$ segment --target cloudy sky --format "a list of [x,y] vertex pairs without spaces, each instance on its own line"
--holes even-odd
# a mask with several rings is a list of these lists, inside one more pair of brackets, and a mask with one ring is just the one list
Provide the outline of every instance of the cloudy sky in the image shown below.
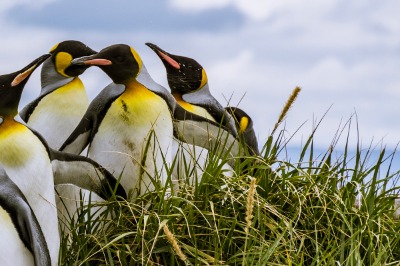
[[[395,0],[364,1],[327,0],[323,1],[300,0],[198,0],[168,0],[164,1],[102,0],[91,1],[79,0],[2,0],[0,4],[0,73],[14,72],[37,56],[48,51],[54,44],[67,39],[79,40],[96,50],[115,43],[128,43],[138,51],[153,78],[161,84],[167,86],[164,68],[158,58],[144,43],[152,42],[169,52],[194,58],[206,69],[213,95],[225,106],[228,99],[231,105],[238,104],[253,117],[257,134],[262,144],[271,131],[287,98],[296,85],[303,88],[285,123],[287,137],[291,136],[303,124],[291,141],[292,146],[299,145],[310,133],[315,123],[329,110],[316,133],[316,144],[323,148],[330,144],[337,129],[356,113],[359,121],[353,120],[353,136],[358,132],[354,124],[358,123],[360,139],[366,146],[372,139],[393,148],[400,140],[400,29],[400,2]],[[92,99],[110,80],[98,68],[88,69],[82,77]],[[40,91],[39,71],[31,79],[26,88],[21,106],[36,97]]]

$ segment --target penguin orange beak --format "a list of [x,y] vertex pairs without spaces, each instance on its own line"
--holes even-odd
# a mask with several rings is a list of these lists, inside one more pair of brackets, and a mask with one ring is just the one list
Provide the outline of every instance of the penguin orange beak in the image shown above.
[[150,47],[159,57],[173,67],[178,70],[180,69],[180,64],[175,60],[171,57],[171,55],[160,48],[156,45],[151,43],[146,43],[146,45]]
[[37,67],[41,65],[47,58],[51,56],[51,54],[45,54],[36,59],[27,66],[19,71],[22,73],[20,73],[15,77],[11,83],[11,86],[14,87],[18,85],[29,77]]
[[95,66],[99,66],[112,65],[112,62],[109,60],[108,59],[96,58],[95,59],[93,55],[91,56],[85,56],[74,59],[71,61],[71,65],[80,65]]

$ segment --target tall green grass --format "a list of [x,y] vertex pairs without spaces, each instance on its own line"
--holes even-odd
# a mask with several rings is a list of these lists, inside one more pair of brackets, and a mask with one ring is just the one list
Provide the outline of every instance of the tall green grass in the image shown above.
[[[363,147],[359,144],[349,143],[350,126],[339,132],[325,152],[317,154],[314,145],[314,130],[301,148],[296,161],[285,157],[285,151],[290,145],[290,138],[285,138],[285,130],[274,130],[264,145],[260,157],[245,155],[238,159],[234,176],[226,175],[222,166],[231,158],[221,158],[210,152],[202,177],[196,177],[197,182],[182,181],[178,187],[171,177],[172,169],[167,167],[169,178],[164,188],[155,181],[156,189],[138,197],[131,202],[117,201],[102,203],[103,209],[91,208],[100,204],[90,204],[79,209],[77,222],[70,223],[71,231],[62,235],[60,259],[60,265],[400,265],[400,222],[394,218],[394,201],[398,191],[398,170],[391,167],[396,152],[389,153],[383,148],[378,151],[380,155],[375,158],[372,154],[377,152],[373,146]],[[336,147],[339,139],[344,140],[344,147]],[[188,168],[188,176],[195,172]],[[95,209],[100,213],[91,213]]]

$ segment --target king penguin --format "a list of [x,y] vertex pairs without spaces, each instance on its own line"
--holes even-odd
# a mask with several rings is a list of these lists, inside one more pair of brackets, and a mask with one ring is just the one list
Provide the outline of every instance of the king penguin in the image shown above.
[[98,66],[114,81],[102,90],[98,96],[92,101],[87,111],[77,127],[59,150],[78,154],[88,145],[88,156],[107,168],[116,176],[121,176],[121,183],[126,191],[131,191],[133,197],[154,189],[154,182],[165,182],[166,170],[166,163],[169,159],[170,148],[173,136],[173,126],[171,113],[174,109],[174,101],[170,94],[165,88],[153,81],[146,69],[138,53],[130,46],[123,44],[116,44],[103,49],[97,54],[72,60],[73,64],[89,66]]
[[38,221],[33,211],[22,192],[16,185],[7,175],[1,167],[0,170],[0,256],[1,265],[8,266],[28,266],[32,265],[41,266],[50,266],[50,256],[45,238]]
[[113,176],[98,164],[88,158],[59,152],[51,149],[41,135],[28,127],[23,122],[19,122],[18,107],[23,89],[33,71],[51,55],[47,54],[38,58],[22,69],[13,73],[0,76],[0,167],[22,192],[33,211],[43,232],[49,250],[51,265],[57,265],[60,241],[58,227],[57,211],[55,205],[55,197],[54,184],[71,183],[92,191],[107,198],[115,187],[121,197],[127,197],[122,187],[118,186],[117,182]]
[[[26,122],[29,127],[39,132],[46,140],[51,148],[58,150],[66,139],[76,127],[86,111],[89,105],[89,100],[83,83],[79,77],[89,67],[82,65],[71,65],[71,61],[75,58],[95,54],[96,52],[86,45],[79,41],[72,40],[68,40],[59,43],[52,47],[50,51],[51,57],[44,62],[41,71],[41,91],[39,96],[25,107],[20,113],[21,118]],[[69,226],[62,226],[70,224],[70,221],[80,205],[79,201],[83,192],[78,187],[71,184],[61,184],[56,186],[56,190],[57,194],[56,201],[57,208],[59,213],[60,225],[63,232],[67,232]]]
[[225,107],[225,110],[231,114],[235,121],[235,123],[239,136],[242,140],[246,146],[250,155],[254,155],[258,156],[260,154],[258,144],[257,138],[253,126],[253,121],[251,117],[242,109],[238,107]]
[[212,95],[209,88],[207,75],[203,67],[198,62],[191,58],[171,54],[166,52],[156,45],[151,43],[146,43],[158,56],[163,63],[166,69],[168,83],[172,94],[176,100],[182,107],[191,112],[209,119],[223,125],[228,128],[232,135],[237,136],[237,133],[234,121],[232,117]]
[[[234,137],[238,137],[234,119],[212,95],[209,88],[207,75],[204,69],[198,62],[191,58],[171,54],[165,51],[156,45],[151,43],[146,43],[158,56],[164,64],[167,74],[167,80],[172,93],[178,104],[188,111],[213,121],[225,127]],[[204,168],[207,157],[208,151],[183,143],[174,143],[174,149],[177,153],[177,163],[173,173],[180,179],[185,176],[187,172],[192,172],[197,165],[196,176],[202,175],[202,168]],[[223,167],[227,170],[232,170],[228,165]],[[220,143],[225,141],[220,135]]]
[[21,118],[27,123],[29,127],[39,132],[46,140],[51,147],[58,150],[63,143],[77,125],[83,116],[89,104],[88,97],[84,85],[79,77],[88,67],[81,65],[71,65],[71,61],[75,58],[95,54],[96,52],[81,42],[72,40],[68,40],[55,45],[50,51],[51,57],[44,62],[41,71],[41,91],[39,96],[25,107],[20,113]]

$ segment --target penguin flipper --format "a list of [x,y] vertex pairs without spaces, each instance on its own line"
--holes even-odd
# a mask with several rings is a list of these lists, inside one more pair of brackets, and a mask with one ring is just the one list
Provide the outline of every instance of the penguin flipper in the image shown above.
[[125,199],[127,198],[127,194],[122,186],[113,175],[99,164],[91,159],[83,156],[58,151],[50,149],[52,168],[53,166],[54,183],[55,185],[64,184],[72,184],[95,193],[107,201],[115,192],[115,196],[120,196]]
[[89,143],[93,128],[93,122],[91,117],[85,114],[76,128],[60,147],[60,151],[76,154],[80,154]]
[[126,89],[124,85],[120,84],[111,83],[102,90],[93,100],[90,104],[86,112],[78,125],[60,148],[59,150],[62,151],[75,154],[80,154],[84,149],[92,140],[100,125],[103,119],[106,114],[108,109],[114,100],[120,96]]
[[51,265],[51,260],[47,244],[39,223],[34,213],[24,195],[14,182],[9,178],[4,169],[0,168],[0,205],[10,216],[21,240],[27,248],[27,249],[31,251],[36,265],[44,266]]
[[30,117],[36,107],[42,98],[41,96],[25,106],[19,113],[19,115],[24,122],[28,123]]

